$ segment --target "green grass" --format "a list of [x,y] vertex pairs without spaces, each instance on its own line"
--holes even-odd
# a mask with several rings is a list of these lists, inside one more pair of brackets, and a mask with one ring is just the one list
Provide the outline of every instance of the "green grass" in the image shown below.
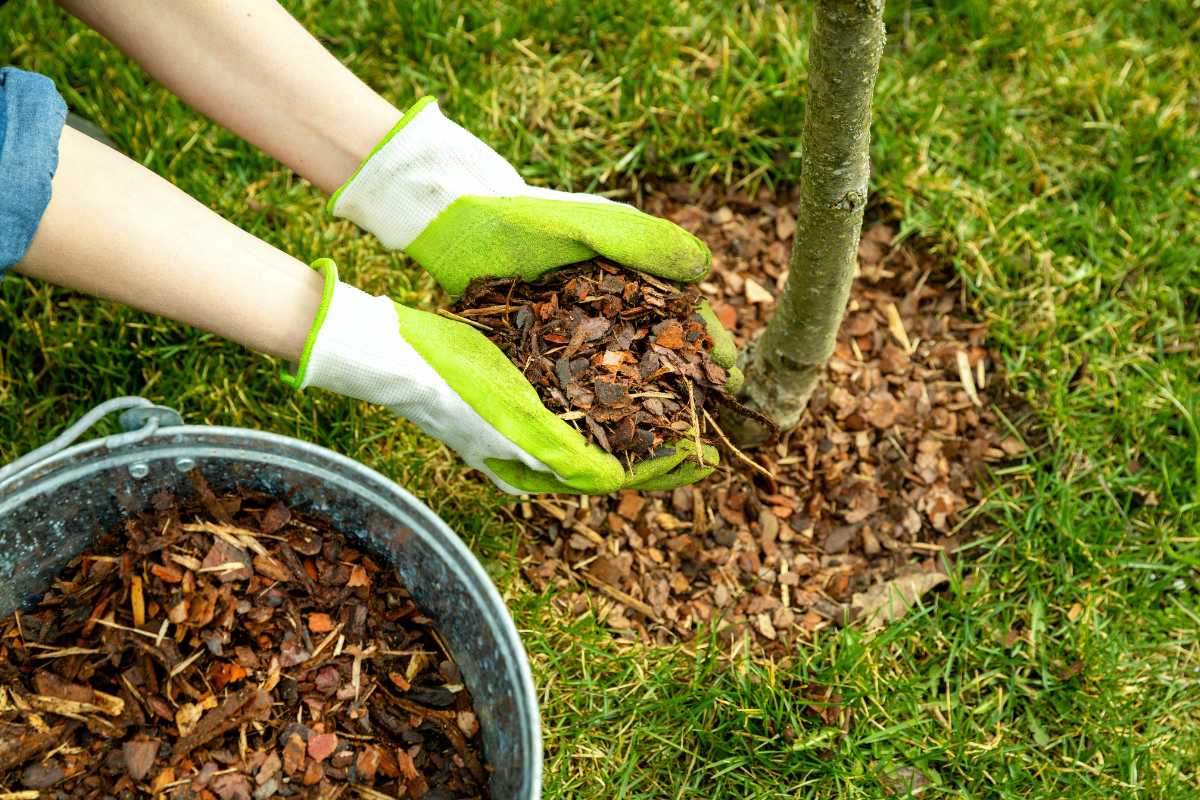
[[[615,643],[590,615],[569,619],[521,581],[515,561],[517,534],[498,511],[499,499],[438,446],[377,411],[328,396],[285,392],[267,360],[179,326],[11,276],[0,287],[0,461],[30,449],[101,397],[137,392],[182,409],[191,421],[263,428],[319,442],[365,462],[407,485],[456,527],[490,565],[524,630],[542,694],[548,747],[547,797],[865,798],[881,796],[903,768],[919,768],[932,782],[923,797],[1200,797],[1200,406],[1199,363],[1200,12],[1191,1],[1069,3],[892,0],[874,132],[874,192],[902,216],[903,234],[928,241],[954,265],[969,303],[985,318],[1014,390],[1035,407],[1041,430],[1033,458],[995,473],[974,556],[934,607],[871,639],[853,631],[825,632],[781,667]],[[803,112],[808,19],[785,4],[592,0],[547,4],[463,2],[294,4],[295,13],[341,58],[401,106],[427,91],[540,183],[630,197],[658,178],[786,187],[800,174],[796,138]],[[304,259],[333,255],[359,285],[416,302],[432,298],[432,283],[348,225],[322,215],[322,198],[284,169],[182,106],[108,45],[49,5],[8,4],[0,19],[0,61],[50,73],[75,108],[104,127],[122,149],[240,225]],[[851,724],[846,732],[820,721],[803,686],[831,686]]]

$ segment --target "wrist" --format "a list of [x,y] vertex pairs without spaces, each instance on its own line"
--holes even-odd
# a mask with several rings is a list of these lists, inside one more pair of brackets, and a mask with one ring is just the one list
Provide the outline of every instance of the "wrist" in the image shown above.
[[374,93],[352,100],[352,107],[344,108],[336,121],[322,120],[311,120],[311,147],[306,151],[311,153],[320,152],[319,163],[310,164],[303,172],[322,192],[334,192],[349,179],[360,165],[366,161],[376,146],[396,125],[402,115],[399,109]]
[[326,210],[338,216],[346,216],[338,213],[339,201],[349,186],[355,183],[373,157],[407,126],[415,116],[430,104],[436,105],[436,99],[431,96],[424,96],[417,101],[402,113],[391,117],[391,123],[381,132],[377,131],[368,139],[363,138],[368,128],[364,126],[360,127],[353,141],[353,164],[345,173],[345,178],[331,194],[326,204]]

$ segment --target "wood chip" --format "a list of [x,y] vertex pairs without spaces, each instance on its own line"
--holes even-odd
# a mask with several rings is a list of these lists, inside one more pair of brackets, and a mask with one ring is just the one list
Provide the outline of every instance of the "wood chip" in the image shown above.
[[748,303],[755,304],[773,304],[775,300],[774,296],[756,281],[751,278],[746,278],[744,284],[745,297]]
[[323,761],[331,755],[338,745],[338,738],[336,734],[332,733],[326,734],[313,734],[309,739],[307,745],[307,751],[309,756],[319,763]]
[[135,782],[140,782],[148,775],[156,757],[161,743],[157,739],[139,738],[123,743],[122,750],[126,771]]

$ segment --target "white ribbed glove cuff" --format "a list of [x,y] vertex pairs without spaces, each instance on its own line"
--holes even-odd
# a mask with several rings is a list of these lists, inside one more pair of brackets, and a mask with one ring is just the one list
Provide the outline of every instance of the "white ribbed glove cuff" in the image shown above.
[[324,317],[313,337],[297,383],[299,389],[313,386],[383,406],[415,423],[424,432],[448,444],[471,466],[486,473],[501,489],[517,495],[523,492],[500,479],[486,464],[486,459],[516,460],[536,470],[553,473],[544,463],[525,452],[483,419],[401,335],[395,304],[390,298],[369,295],[348,284],[337,282],[324,309]]
[[330,199],[329,208],[336,216],[349,219],[376,236],[389,249],[404,250],[453,202],[463,196],[530,197],[600,203],[612,202],[596,195],[562,192],[527,185],[510,163],[486,144],[442,114],[434,97],[425,97],[407,111],[399,123],[351,177]]

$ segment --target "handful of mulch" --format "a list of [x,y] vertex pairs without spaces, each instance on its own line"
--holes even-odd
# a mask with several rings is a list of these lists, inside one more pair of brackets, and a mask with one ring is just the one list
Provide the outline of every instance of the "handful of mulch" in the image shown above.
[[128,520],[73,562],[33,611],[0,620],[0,796],[84,797],[154,795],[227,800],[338,796],[348,789],[365,798],[486,798],[488,773],[482,762],[479,729],[470,696],[429,618],[420,611],[394,573],[351,546],[322,520],[293,513],[282,501],[249,491],[217,498],[194,472],[200,500],[184,503],[165,493],[154,498],[154,511]]
[[679,287],[598,259],[549,273],[533,283],[511,278],[474,280],[456,305],[453,315],[479,327],[516,365],[537,391],[545,406],[573,424],[591,442],[631,463],[654,455],[659,447],[702,431],[703,412],[725,402],[741,407],[724,392],[727,371],[712,359],[714,343],[697,308],[701,294],[693,287]]

